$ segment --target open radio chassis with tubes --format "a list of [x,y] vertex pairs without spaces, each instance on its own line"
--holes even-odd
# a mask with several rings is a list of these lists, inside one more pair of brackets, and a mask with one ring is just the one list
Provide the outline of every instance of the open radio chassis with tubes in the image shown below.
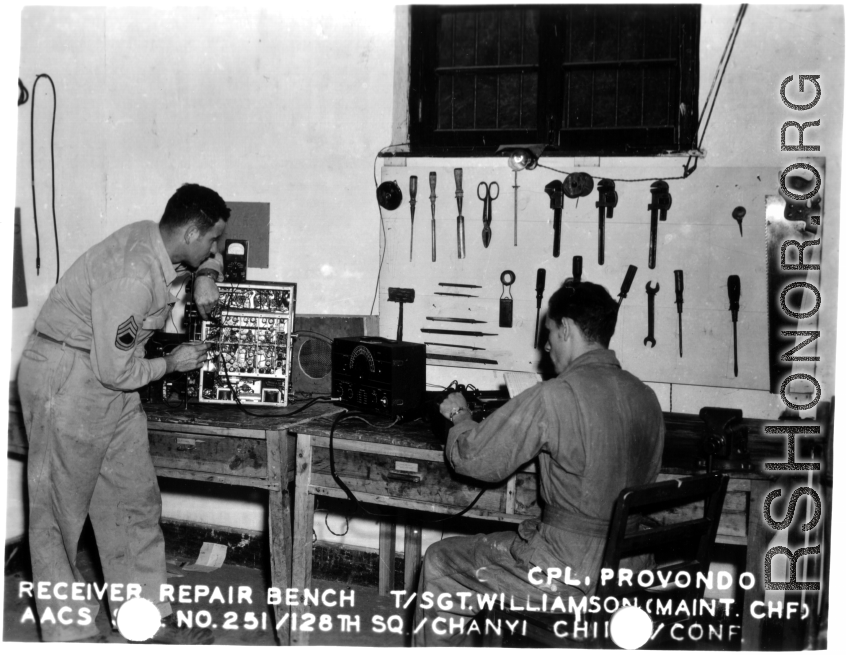
[[219,314],[216,319],[201,322],[199,338],[210,345],[211,359],[200,370],[198,388],[198,400],[203,403],[244,404],[278,407],[288,406],[291,372],[292,329],[295,314],[296,284],[271,282],[219,282]]
[[426,377],[426,356],[425,345],[376,337],[364,337],[335,338],[332,347],[332,393],[342,404],[373,413],[395,417],[409,418],[418,411],[424,400]]

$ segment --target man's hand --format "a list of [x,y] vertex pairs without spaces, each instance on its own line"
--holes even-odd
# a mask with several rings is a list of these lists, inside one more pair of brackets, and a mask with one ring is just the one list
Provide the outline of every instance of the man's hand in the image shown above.
[[467,402],[463,394],[457,392],[451,394],[440,404],[439,409],[440,413],[446,418],[450,419],[454,425],[472,419]]
[[194,282],[193,295],[196,306],[202,319],[208,320],[211,312],[217,303],[219,298],[219,291],[215,282],[209,276],[205,275],[203,276],[195,277]]
[[166,363],[166,373],[177,372],[187,372],[200,368],[207,359],[208,344],[203,343],[192,342],[179,345],[165,357]]

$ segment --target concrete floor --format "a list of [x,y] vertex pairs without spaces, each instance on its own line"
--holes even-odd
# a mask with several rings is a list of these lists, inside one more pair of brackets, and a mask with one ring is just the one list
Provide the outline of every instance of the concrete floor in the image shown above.
[[[219,603],[173,604],[173,610],[186,612],[207,610],[211,616],[216,645],[261,646],[275,646],[273,626],[274,616],[272,609],[266,605],[267,582],[262,571],[256,569],[226,565],[215,571],[204,573],[183,571],[180,567],[187,562],[170,559],[168,564],[169,572],[179,572],[167,581],[173,585],[203,585],[213,588],[218,585],[225,594],[228,587],[249,586],[252,590],[252,605],[223,606]],[[320,590],[334,589],[337,594],[343,591],[354,594],[355,607],[316,607],[311,610],[317,617],[314,631],[309,634],[310,646],[374,646],[403,647],[409,641],[405,634],[377,633],[372,629],[374,615],[388,617],[403,612],[394,610],[394,597],[380,597],[374,588],[313,580],[312,588]],[[5,575],[3,642],[39,642],[38,630],[33,622],[20,622],[30,604],[35,613],[34,603],[27,598],[18,598],[19,582],[30,579],[27,571],[18,571]],[[110,629],[105,608],[100,610],[96,622],[107,642],[114,644],[127,643],[119,633]],[[87,581],[99,579],[96,563],[83,551],[78,559],[78,565]],[[342,631],[340,615],[359,616],[360,628],[358,632],[354,630]],[[252,610],[260,623],[255,629],[250,628],[245,615]],[[235,612],[235,621],[229,622],[236,629],[224,629],[226,612]],[[266,627],[262,629],[262,613],[266,614]],[[322,619],[325,630],[319,629]],[[298,608],[289,608],[296,612]]]

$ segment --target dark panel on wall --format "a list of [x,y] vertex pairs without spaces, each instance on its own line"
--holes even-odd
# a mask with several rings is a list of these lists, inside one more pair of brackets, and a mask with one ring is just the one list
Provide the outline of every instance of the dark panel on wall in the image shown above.
[[227,201],[227,205],[232,211],[224,233],[217,243],[219,252],[223,252],[226,239],[245,239],[249,241],[248,252],[248,267],[257,268],[269,268],[269,239],[270,203]]
[[20,208],[15,208],[13,258],[12,299],[12,308],[28,306],[28,300],[23,260],[20,218]]

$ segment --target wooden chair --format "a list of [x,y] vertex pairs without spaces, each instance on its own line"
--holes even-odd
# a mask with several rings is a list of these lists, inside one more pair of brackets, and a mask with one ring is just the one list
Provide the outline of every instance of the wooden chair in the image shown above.
[[[688,607],[701,599],[705,590],[703,585],[696,585],[697,573],[707,577],[729,477],[716,473],[654,483],[622,490],[616,502],[610,524],[609,538],[604,554],[602,568],[615,572],[614,578],[602,585],[598,583],[595,593],[602,603],[609,598],[636,600],[639,607],[644,608],[647,600],[653,598],[652,608],[659,599],[663,604],[670,600],[675,608],[684,600]],[[573,615],[533,612],[513,612],[497,608],[480,613],[477,618],[478,625],[485,626],[485,619],[506,621],[526,620],[526,636],[508,636],[510,646],[536,646],[596,648],[611,648],[616,647],[606,635],[605,622],[611,615],[600,613],[584,618],[598,623],[598,636],[581,639],[559,637],[555,633],[555,623],[565,620],[572,624]],[[619,584],[618,569],[627,568],[626,559],[641,555],[654,555],[656,565],[649,568],[657,582],[659,572],[665,580],[686,571],[692,583],[686,586],[660,585],[645,589],[639,587],[634,573],[632,586]],[[484,645],[498,647],[503,645],[503,636],[490,632],[484,636]],[[642,516],[642,522],[638,529],[627,533],[627,520],[632,516]],[[666,623],[677,622],[685,616],[656,617]]]

